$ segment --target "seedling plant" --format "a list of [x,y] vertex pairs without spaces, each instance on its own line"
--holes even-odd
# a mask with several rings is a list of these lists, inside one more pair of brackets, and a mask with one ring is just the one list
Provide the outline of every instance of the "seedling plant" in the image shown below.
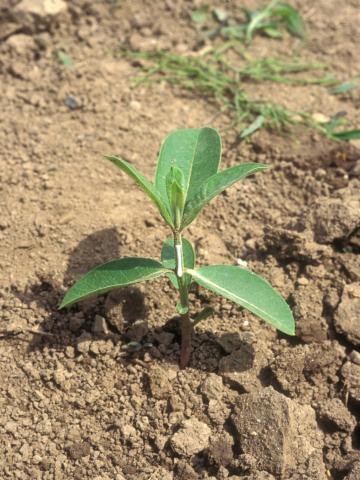
[[211,16],[218,24],[218,26],[206,32],[209,37],[213,38],[219,35],[225,38],[236,38],[246,43],[251,43],[255,33],[259,33],[274,38],[281,38],[282,34],[281,30],[285,28],[289,34],[302,39],[304,38],[305,32],[302,19],[298,11],[288,4],[277,0],[273,0],[267,5],[257,10],[242,9],[246,17],[245,21],[240,23],[231,17],[227,11],[219,8],[212,9],[211,14],[209,8],[205,7],[195,10],[191,14],[192,21],[199,24],[207,22]]
[[61,303],[60,309],[92,296],[162,276],[167,276],[178,292],[179,300],[176,309],[180,316],[181,337],[180,367],[184,368],[189,362],[191,351],[191,340],[195,326],[211,314],[211,309],[206,307],[195,315],[190,314],[189,293],[193,282],[230,300],[243,307],[288,335],[294,335],[294,320],[290,309],[286,302],[268,282],[249,270],[238,266],[226,265],[213,265],[196,267],[195,252],[191,243],[183,235],[184,230],[192,223],[203,208],[215,197],[236,182],[256,172],[267,169],[267,165],[256,163],[243,163],[218,172],[221,156],[221,142],[218,132],[211,128],[176,130],[167,137],[161,147],[156,170],[154,184],[148,180],[129,163],[115,156],[105,157],[131,177],[157,207],[164,221],[171,228],[172,236],[163,242],[160,260],[138,257],[127,257],[108,262],[93,269],[73,285],[66,294]]

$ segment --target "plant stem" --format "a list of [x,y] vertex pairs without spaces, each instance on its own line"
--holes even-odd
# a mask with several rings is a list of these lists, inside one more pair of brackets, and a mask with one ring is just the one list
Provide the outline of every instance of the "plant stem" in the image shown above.
[[181,315],[181,343],[180,364],[180,368],[183,369],[186,367],[190,359],[191,351],[191,342],[192,338],[193,326],[188,313]]
[[178,281],[181,307],[185,312],[181,314],[181,343],[180,364],[180,368],[184,369],[187,365],[190,359],[191,351],[191,344],[193,328],[193,325],[189,315],[188,289],[184,281],[183,270],[183,255],[181,234],[174,230],[174,244],[176,255],[176,269],[175,273]]

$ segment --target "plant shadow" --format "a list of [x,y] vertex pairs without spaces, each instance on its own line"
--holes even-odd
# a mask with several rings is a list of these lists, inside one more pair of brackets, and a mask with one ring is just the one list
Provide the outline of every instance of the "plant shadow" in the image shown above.
[[[48,276],[39,278],[39,282],[31,285],[24,291],[15,292],[18,299],[26,305],[35,305],[42,319],[38,326],[40,334],[34,333],[28,345],[28,352],[47,348],[61,351],[72,345],[76,351],[80,336],[84,335],[93,340],[111,340],[115,346],[120,345],[118,349],[131,343],[131,348],[120,353],[121,360],[131,363],[143,359],[147,351],[154,361],[164,361],[171,364],[178,364],[181,337],[178,326],[178,317],[173,317],[161,327],[148,327],[147,322],[149,312],[147,298],[139,287],[130,287],[111,292],[105,296],[96,297],[79,303],[68,309],[58,311],[58,305],[64,293],[63,284],[67,287],[84,274],[97,265],[119,256],[120,237],[116,228],[108,228],[91,234],[79,242],[70,254],[63,280]],[[197,331],[193,338],[193,349],[190,367],[199,370],[218,373],[220,361],[228,355],[228,348],[233,342],[233,349],[241,350],[242,363],[228,362],[220,368],[222,372],[237,370],[251,369],[254,361],[254,353],[251,345],[240,339],[237,332],[224,334],[219,336],[209,331]],[[94,321],[96,317],[106,318],[106,330],[94,331]]]

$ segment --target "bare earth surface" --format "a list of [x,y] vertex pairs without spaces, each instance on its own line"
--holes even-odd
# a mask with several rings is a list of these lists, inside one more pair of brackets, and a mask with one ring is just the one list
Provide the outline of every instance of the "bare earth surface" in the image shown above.
[[[164,48],[186,53],[197,49],[202,36],[188,18],[197,1],[68,1],[2,0],[0,7],[0,401],[0,479],[39,480],[169,480],[173,479],[288,480],[360,479],[360,329],[360,155],[357,145],[331,142],[309,129],[292,136],[259,131],[246,143],[238,143],[237,131],[224,129],[229,120],[212,103],[159,82],[134,89],[131,84],[139,69],[115,53],[120,45],[135,49]],[[195,306],[211,303],[217,313],[197,328],[190,368],[178,370],[179,337],[172,321],[176,297],[168,281],[159,280],[78,305],[65,312],[56,308],[66,289],[90,268],[106,260],[125,255],[159,256],[162,240],[169,234],[152,206],[130,180],[101,158],[103,154],[120,154],[151,178],[161,140],[172,129],[210,125],[222,131],[226,167],[241,161],[269,162],[274,168],[247,179],[218,198],[188,230],[187,237],[195,243],[199,264],[247,262],[248,267],[268,279],[291,303],[297,322],[297,336],[290,340],[231,303],[196,288],[191,295]],[[296,49],[307,60],[325,61],[342,81],[359,75],[360,55],[360,1],[312,1],[293,2],[306,20],[308,39],[303,45],[289,36],[280,41],[257,37],[251,47],[252,55],[282,55]],[[351,127],[360,126],[360,88],[342,96],[331,96],[324,87],[292,87],[270,84],[246,87],[253,93],[290,107],[329,116],[346,109]],[[259,1],[217,3],[236,13],[242,4],[253,8]],[[57,52],[65,50],[75,62],[72,69],[58,63]],[[139,341],[141,350],[129,354],[123,349],[131,341]],[[46,4],[55,12],[34,11],[34,4]]]

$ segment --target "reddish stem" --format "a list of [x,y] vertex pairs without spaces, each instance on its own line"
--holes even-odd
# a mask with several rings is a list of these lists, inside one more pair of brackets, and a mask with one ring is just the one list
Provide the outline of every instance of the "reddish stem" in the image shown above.
[[191,345],[193,326],[188,314],[184,314],[186,315],[181,315],[181,343],[180,364],[180,368],[183,369],[188,365],[190,358],[192,348]]

